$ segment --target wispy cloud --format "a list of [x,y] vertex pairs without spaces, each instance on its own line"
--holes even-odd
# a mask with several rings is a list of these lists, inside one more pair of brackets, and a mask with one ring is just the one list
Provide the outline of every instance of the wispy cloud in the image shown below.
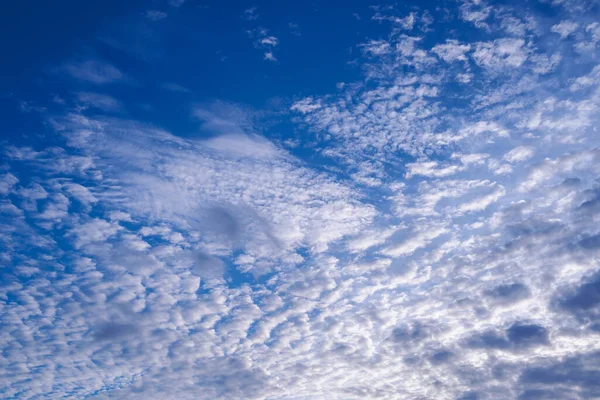
[[168,0],[168,4],[176,8],[182,7],[186,0]]
[[166,90],[168,90],[174,92],[187,93],[191,93],[192,91],[188,88],[179,84],[172,82],[166,82],[161,84],[161,87]]
[[106,111],[118,111],[122,110],[122,105],[119,101],[112,97],[108,95],[98,93],[90,92],[80,92],[76,94],[76,95],[79,102],[86,107],[91,107],[99,109]]
[[257,7],[252,7],[245,10],[244,9],[243,15],[246,20],[250,21],[258,19],[259,15],[257,13]]
[[65,72],[74,78],[81,81],[100,85],[110,83],[121,81],[124,81],[128,78],[119,69],[112,65],[103,61],[97,60],[87,60],[85,61],[68,63],[62,66],[61,70]]

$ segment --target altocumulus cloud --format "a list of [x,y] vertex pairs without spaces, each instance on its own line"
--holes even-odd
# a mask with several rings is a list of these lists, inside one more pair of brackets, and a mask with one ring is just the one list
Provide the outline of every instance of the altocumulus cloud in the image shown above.
[[[32,103],[47,135],[4,138],[0,167],[0,367],[0,394],[2,398],[251,399],[588,399],[600,397],[600,143],[597,132],[600,121],[600,30],[598,5],[584,0],[520,5],[467,0],[438,9],[375,6],[346,19],[373,27],[358,41],[340,62],[359,67],[332,91],[310,89],[290,93],[285,85],[274,85],[278,97],[264,106],[210,100],[197,94],[197,77],[162,76],[148,83],[125,55],[113,64],[109,54],[59,62],[46,78],[67,88],[58,102],[55,88]],[[247,69],[258,68],[254,79],[271,79],[288,66],[294,44],[311,38],[309,21],[302,21],[303,36],[278,31],[266,7],[253,6],[231,11],[246,55],[277,50],[277,63],[264,63],[259,54]],[[167,10],[138,12],[139,23],[174,28],[194,2],[181,0],[152,5]],[[172,124],[170,113],[132,93],[152,89],[174,102],[183,97],[183,118]],[[273,28],[268,30],[253,25],[257,19]]]

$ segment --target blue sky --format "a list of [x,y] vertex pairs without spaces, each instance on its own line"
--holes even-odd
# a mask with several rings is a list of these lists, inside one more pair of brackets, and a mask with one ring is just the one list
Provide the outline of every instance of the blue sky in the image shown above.
[[599,212],[600,4],[595,0],[355,2],[226,2],[185,0],[15,2],[1,13],[0,120],[0,397],[10,399],[68,398],[181,399],[587,399],[600,397],[600,216]]

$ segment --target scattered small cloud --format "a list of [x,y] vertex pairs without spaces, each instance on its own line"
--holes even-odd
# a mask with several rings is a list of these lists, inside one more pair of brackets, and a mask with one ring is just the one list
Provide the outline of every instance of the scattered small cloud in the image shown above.
[[156,10],[149,10],[144,13],[145,17],[151,21],[159,21],[166,18],[168,14],[164,12]]
[[168,4],[173,7],[178,8],[182,6],[185,2],[187,0],[168,0]]
[[258,19],[259,15],[257,13],[257,7],[252,7],[245,10],[244,9],[243,17],[248,21],[252,21]]
[[290,22],[289,21],[288,26],[290,29],[291,34],[295,36],[301,36],[301,31],[300,33],[299,25],[295,23]]
[[253,39],[254,46],[259,49],[264,49],[264,59],[270,61],[276,61],[277,59],[274,54],[274,50],[279,44],[279,39],[274,36],[269,34],[268,30],[263,28],[259,28],[257,29],[248,31],[248,35]]

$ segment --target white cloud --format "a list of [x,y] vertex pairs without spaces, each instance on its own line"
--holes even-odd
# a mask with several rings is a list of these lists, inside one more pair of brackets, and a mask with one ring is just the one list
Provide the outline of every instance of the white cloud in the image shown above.
[[372,17],[372,20],[379,21],[386,21],[390,22],[404,30],[412,30],[417,20],[417,16],[416,13],[412,12],[405,16],[401,17],[390,15],[385,15],[380,12],[376,12]]
[[309,113],[318,109],[321,107],[319,104],[315,103],[314,99],[313,99],[309,97],[294,103],[290,109],[293,111],[297,111],[302,113],[305,114]]
[[346,243],[348,249],[352,252],[359,252],[364,251],[372,247],[377,246],[382,244],[399,229],[396,227],[392,227],[382,230],[375,230],[361,233],[361,234],[353,238],[349,239]]
[[228,153],[234,156],[251,157],[266,159],[276,157],[282,157],[283,153],[276,148],[272,143],[258,136],[250,136],[242,134],[228,134],[204,141],[203,145],[207,147],[223,153]]
[[535,153],[532,147],[525,146],[519,146],[506,153],[503,158],[510,163],[518,163],[530,159]]
[[90,206],[92,204],[98,201],[91,191],[86,187],[76,183],[69,183],[64,183],[63,187],[72,197],[76,199],[82,204],[86,206]]
[[585,29],[587,33],[591,36],[591,41],[595,43],[599,41],[600,41],[600,23],[596,22],[594,22],[588,25],[587,25]]
[[591,149],[564,155],[554,159],[547,159],[531,168],[528,173],[525,179],[520,186],[520,190],[524,191],[532,189],[554,178],[554,180],[560,177],[578,170],[586,170],[593,173],[598,168],[595,164],[600,154],[598,149]]
[[507,67],[519,67],[527,61],[529,52],[523,39],[504,38],[497,39],[492,42],[482,42],[476,43],[473,57],[476,63],[483,67],[491,69],[501,69]]
[[410,163],[406,165],[407,170],[406,174],[406,178],[410,178],[419,175],[429,177],[444,177],[449,176],[461,171],[463,167],[456,165],[448,165],[440,166],[438,162],[434,161],[418,161],[420,162]]
[[113,236],[121,229],[118,225],[112,224],[104,220],[98,219],[96,218],[84,224],[75,227],[70,230],[70,234],[75,237],[75,246],[79,248],[86,245],[96,243],[104,243],[109,238]]
[[[225,124],[218,121],[219,117],[203,109],[196,109],[196,113],[206,121],[206,125],[220,134],[216,137],[203,141],[185,141],[151,128],[112,120],[82,120],[88,130],[93,125],[97,129],[92,135],[103,135],[95,139],[86,132],[86,140],[77,141],[83,149],[111,160],[124,166],[116,175],[123,185],[115,200],[131,214],[135,213],[154,218],[167,218],[173,222],[198,225],[196,229],[206,230],[206,219],[213,211],[201,211],[213,204],[231,204],[233,210],[227,212],[231,225],[245,227],[240,234],[249,255],[265,259],[266,265],[276,258],[287,257],[299,246],[307,246],[311,251],[322,252],[332,243],[347,235],[354,234],[371,220],[375,213],[372,207],[360,203],[348,188],[331,180],[324,175],[316,174],[295,165],[295,161],[268,141],[257,136],[245,134],[241,126],[234,123]],[[80,134],[81,122],[75,119],[64,133],[69,136]],[[153,137],[158,147],[147,147],[149,137]],[[112,131],[127,132],[126,136],[104,134]],[[215,246],[221,240],[218,234],[213,238]],[[230,246],[228,239],[218,246]],[[135,155],[129,151],[136,147]]]
[[0,176],[0,194],[6,195],[7,194],[11,191],[15,184],[19,182],[19,181],[13,174],[9,173],[6,173]]
[[489,17],[492,11],[492,7],[484,7],[483,2],[475,0],[477,1],[465,1],[460,8],[461,18],[465,21],[469,22],[479,28],[487,28],[488,24],[485,22]]
[[490,155],[485,153],[476,153],[466,154],[454,153],[451,155],[451,159],[458,159],[463,164],[467,166],[472,165],[479,165],[484,164],[489,159]]
[[[30,398],[279,398],[593,398],[597,392],[598,304],[593,295],[598,287],[599,224],[598,88],[595,22],[573,0],[551,5],[563,19],[587,28],[570,34],[579,43],[556,47],[548,29],[557,22],[526,5],[518,8],[477,0],[449,10],[420,10],[399,14],[394,7],[373,7],[381,23],[376,42],[364,37],[353,62],[364,75],[317,94],[310,87],[291,105],[293,129],[278,131],[287,114],[218,102],[186,105],[193,119],[175,124],[200,130],[180,137],[153,124],[153,113],[145,113],[144,122],[134,120],[136,106],[126,104],[132,115],[99,116],[96,107],[112,103],[93,97],[45,104],[42,96],[33,103],[53,134],[23,146],[21,139],[6,138],[0,168],[0,261],[3,273],[0,296],[2,362],[11,371],[0,379],[2,396]],[[252,38],[262,54],[272,50],[269,33],[256,31]],[[105,72],[83,74],[86,83],[118,82]],[[449,26],[462,38],[430,49]],[[157,84],[148,88],[182,91]]]
[[573,91],[582,90],[580,89],[589,88],[590,86],[597,85],[600,81],[600,66],[595,66],[590,73],[579,77],[575,78],[570,88]]
[[471,46],[468,44],[461,44],[455,40],[447,40],[445,44],[439,44],[433,47],[432,50],[435,53],[442,59],[447,62],[460,61],[467,61],[466,53],[471,50]]
[[562,21],[558,24],[554,25],[551,27],[551,31],[560,35],[561,39],[563,39],[567,37],[573,33],[579,28],[579,24],[576,23],[572,21],[570,21],[564,20],[566,21]]
[[498,185],[493,192],[473,199],[466,203],[459,205],[456,211],[459,214],[470,212],[475,212],[484,210],[492,204],[498,201],[502,197],[507,193],[504,187],[500,185]]
[[265,52],[264,57],[265,60],[272,61],[277,61],[277,59],[273,54],[272,52]]
[[254,46],[259,49],[265,49],[263,60],[274,61],[278,61],[273,51],[279,44],[279,39],[273,35],[269,35],[268,30],[263,28],[259,28],[257,29],[248,31],[249,36],[254,40]]
[[274,47],[278,45],[279,44],[279,40],[276,37],[272,36],[267,36],[260,39],[260,44],[264,46],[269,46]]
[[382,254],[392,257],[398,257],[408,255],[421,248],[425,247],[430,244],[432,240],[447,232],[446,228],[431,226],[414,233],[407,239],[383,249]]
[[389,42],[382,40],[372,40],[360,46],[364,49],[364,51],[373,55],[383,55],[388,54],[392,52],[392,48]]

